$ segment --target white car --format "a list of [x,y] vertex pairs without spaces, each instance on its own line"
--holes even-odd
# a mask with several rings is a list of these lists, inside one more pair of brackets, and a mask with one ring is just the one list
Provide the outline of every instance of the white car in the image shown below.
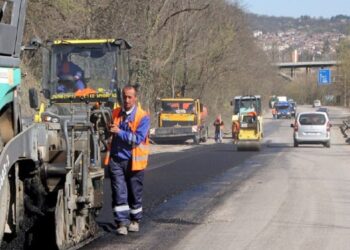
[[320,107],[321,105],[321,101],[319,100],[314,100],[313,105],[314,109],[316,107]]
[[294,147],[298,147],[299,144],[322,144],[326,147],[330,148],[330,143],[331,135],[330,131],[331,125],[328,116],[325,112],[303,112],[298,114],[295,120],[295,123],[290,126],[294,128],[293,138],[294,140]]

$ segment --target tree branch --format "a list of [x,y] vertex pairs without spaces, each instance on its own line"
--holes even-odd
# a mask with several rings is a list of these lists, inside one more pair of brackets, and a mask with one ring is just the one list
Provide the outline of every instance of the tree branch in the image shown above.
[[206,9],[211,5],[209,4],[205,5],[204,7],[200,8],[187,8],[180,10],[177,11],[173,13],[165,19],[165,20],[162,25],[158,28],[157,33],[159,33],[166,25],[169,20],[174,17],[184,12],[199,11],[201,11]]

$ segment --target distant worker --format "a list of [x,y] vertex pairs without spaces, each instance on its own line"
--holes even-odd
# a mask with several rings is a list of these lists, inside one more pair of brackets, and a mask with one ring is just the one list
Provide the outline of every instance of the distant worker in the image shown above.
[[232,123],[232,134],[233,142],[236,143],[238,142],[238,137],[240,128],[240,124],[238,120],[234,120]]
[[221,115],[218,115],[216,119],[213,124],[213,125],[215,129],[215,142],[219,143],[218,142],[222,143],[222,137],[224,125],[224,123],[221,118]]
[[251,112],[250,113],[249,111],[248,116],[251,117],[251,121],[254,122],[256,121],[257,117],[257,112],[253,111]]
[[113,133],[113,137],[110,154],[111,156],[109,165],[112,194],[112,203],[115,221],[117,225],[117,235],[126,235],[130,232],[139,232],[139,223],[142,217],[142,200],[144,173],[147,166],[149,150],[149,144],[148,133],[150,126],[150,118],[148,114],[137,105],[137,88],[131,85],[127,85],[122,90],[124,104],[122,108],[117,108],[113,110],[113,124],[110,131]]
[[66,55],[62,55],[62,57],[59,61],[57,72],[57,75],[59,79],[59,84],[57,88],[57,92],[59,93],[74,92],[78,90],[81,90],[85,88],[84,77],[84,72],[79,66],[72,62],[68,60],[68,56]]
[[273,119],[276,119],[277,115],[277,111],[275,107],[273,107],[272,110],[272,115]]

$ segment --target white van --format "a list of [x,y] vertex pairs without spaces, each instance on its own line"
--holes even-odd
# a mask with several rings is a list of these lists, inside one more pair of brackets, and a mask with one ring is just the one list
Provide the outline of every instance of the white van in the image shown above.
[[327,113],[323,112],[303,112],[298,114],[295,120],[295,123],[290,126],[294,128],[293,138],[294,140],[294,147],[298,147],[299,144],[322,144],[326,147],[330,148],[330,140],[331,136],[330,131],[331,125]]

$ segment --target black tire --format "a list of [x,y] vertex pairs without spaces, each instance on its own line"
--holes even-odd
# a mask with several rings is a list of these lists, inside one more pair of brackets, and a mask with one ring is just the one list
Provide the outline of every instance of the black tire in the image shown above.
[[205,143],[207,141],[208,137],[208,129],[206,128],[204,132],[204,135],[201,139],[201,141]]
[[193,138],[193,142],[196,146],[197,145],[200,143],[200,139],[196,134]]
[[0,212],[1,210],[0,217],[0,245],[1,245],[3,238],[5,230],[5,227],[7,223],[9,209],[10,197],[10,188],[9,181],[7,177],[5,177],[4,180],[0,195]]
[[330,141],[329,141],[325,143],[324,142],[324,146],[328,148],[330,148],[331,144],[330,146]]

